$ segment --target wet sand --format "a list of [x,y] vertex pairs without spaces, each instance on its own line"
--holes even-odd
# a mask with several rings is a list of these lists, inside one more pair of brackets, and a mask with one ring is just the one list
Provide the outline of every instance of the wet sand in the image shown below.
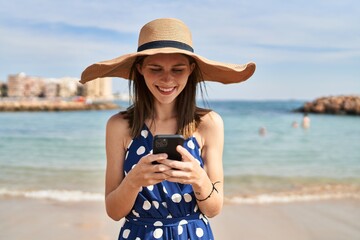
[[[236,205],[226,204],[221,214],[210,220],[213,230],[216,239],[286,240],[306,240],[310,239],[323,240],[337,240],[341,239],[354,240],[360,239],[360,199],[341,199],[339,200],[328,200],[305,202],[298,202],[282,204],[246,204]],[[103,202],[59,202],[44,200],[17,198],[1,198],[0,203],[0,239],[40,239],[66,239],[70,240],[80,239],[93,240],[117,239],[121,223],[113,221],[107,217]]]

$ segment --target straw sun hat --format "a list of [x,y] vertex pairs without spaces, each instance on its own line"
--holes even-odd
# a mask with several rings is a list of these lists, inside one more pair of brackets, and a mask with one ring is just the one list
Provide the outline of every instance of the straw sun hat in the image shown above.
[[129,79],[130,70],[132,65],[137,57],[157,54],[162,53],[176,53],[185,54],[195,59],[202,73],[204,80],[220,82],[225,84],[242,82],[251,77],[254,72],[256,67],[255,63],[251,62],[242,65],[223,63],[209,60],[194,53],[192,46],[192,42],[191,33],[188,27],[180,20],[171,18],[163,18],[154,20],[144,25],[140,32],[138,42],[138,47],[137,52],[124,55],[117,58],[96,63],[88,67],[83,71],[80,82],[85,83],[94,79],[104,77],[119,77]]

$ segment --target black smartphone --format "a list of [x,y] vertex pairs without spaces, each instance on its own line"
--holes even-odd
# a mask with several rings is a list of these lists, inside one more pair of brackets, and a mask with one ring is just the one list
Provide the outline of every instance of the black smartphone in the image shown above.
[[176,151],[177,144],[183,146],[184,142],[185,141],[183,135],[179,135],[175,134],[177,135],[155,135],[153,141],[153,154],[161,153],[165,153],[168,155],[168,159],[175,160],[179,160],[179,162],[182,158],[181,154]]

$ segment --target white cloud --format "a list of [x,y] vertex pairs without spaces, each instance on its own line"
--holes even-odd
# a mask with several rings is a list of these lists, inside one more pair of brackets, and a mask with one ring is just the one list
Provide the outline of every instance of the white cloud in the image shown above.
[[[7,74],[21,71],[25,68],[47,76],[73,75],[78,76],[83,67],[93,62],[112,58],[125,53],[135,51],[138,32],[141,26],[148,21],[160,17],[174,17],[182,19],[192,30],[196,52],[210,59],[228,62],[244,63],[250,61],[257,61],[260,73],[259,77],[264,78],[273,72],[261,72],[271,68],[290,69],[293,64],[307,71],[320,71],[309,67],[309,65],[338,65],[337,75],[345,75],[340,71],[352,72],[355,77],[360,71],[349,69],[349,65],[360,62],[360,3],[353,1],[316,0],[307,5],[297,1],[284,2],[279,0],[265,1],[257,0],[249,2],[236,0],[219,2],[214,0],[204,2],[200,0],[188,1],[147,1],[143,0],[127,1],[109,0],[111,1],[77,0],[52,1],[42,0],[27,1],[21,0],[0,2],[0,79],[5,79]],[[256,95],[257,83],[239,86]],[[286,86],[291,86],[287,79],[291,73],[275,75]],[[316,73],[331,78],[321,66],[322,72]],[[294,72],[293,74],[300,78],[302,73]],[[258,84],[265,84],[262,80]]]

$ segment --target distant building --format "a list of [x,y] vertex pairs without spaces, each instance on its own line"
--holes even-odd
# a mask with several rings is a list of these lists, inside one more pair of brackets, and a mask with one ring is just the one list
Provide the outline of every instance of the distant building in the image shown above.
[[24,72],[17,74],[8,76],[7,91],[7,96],[17,98],[41,97],[50,98],[60,97],[63,98],[69,98],[77,96],[83,96],[87,98],[104,100],[113,99],[112,90],[112,78],[99,78],[83,85],[79,83],[79,79],[67,77],[61,78],[47,78],[27,76]]
[[24,86],[23,81],[26,76],[24,73],[20,73],[20,74],[13,75],[9,75],[8,78],[8,96],[11,97],[22,97],[25,95],[24,92]]
[[111,99],[113,98],[112,89],[112,78],[106,77],[108,78],[98,78],[92,81],[88,82],[84,85],[85,87],[85,92],[84,96],[86,97],[98,99]]
[[79,79],[67,77],[63,77],[65,78],[58,79],[59,85],[59,90],[58,94],[60,97],[69,98],[67,97],[77,96],[78,91],[78,86],[82,84],[78,83]]
[[58,81],[55,79],[49,79],[45,82],[47,83],[44,85],[43,93],[43,97],[49,98],[62,97],[59,95],[60,89],[60,87]]
[[11,97],[36,97],[42,94],[44,88],[45,82],[43,78],[37,77],[28,76],[24,73],[18,73],[20,74],[13,75],[9,75],[8,78],[8,96]]

